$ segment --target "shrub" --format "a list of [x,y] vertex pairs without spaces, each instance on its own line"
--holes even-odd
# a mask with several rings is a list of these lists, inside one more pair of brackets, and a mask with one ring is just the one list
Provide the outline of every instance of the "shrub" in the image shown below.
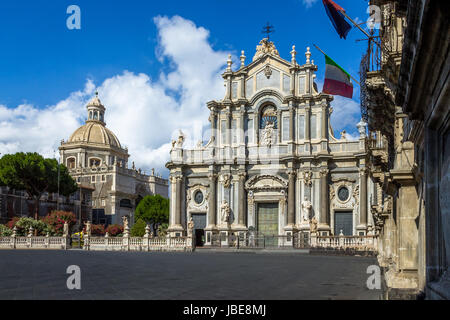
[[23,217],[19,219],[16,221],[15,226],[17,229],[17,235],[20,236],[27,236],[30,228],[31,226],[35,231],[36,229],[36,234],[39,236],[44,236],[48,233],[52,235],[54,231],[53,228],[41,220],[34,220],[33,218]]
[[162,224],[158,226],[158,230],[157,233],[158,237],[165,237],[167,234],[168,224],[166,223],[162,223]]
[[71,212],[61,211],[53,211],[43,219],[44,222],[50,226],[51,226],[54,231],[54,233],[58,235],[62,235],[63,233],[64,224],[66,221],[69,225],[69,230],[75,224],[76,220],[75,214]]
[[109,225],[106,230],[110,236],[118,236],[123,233],[124,229],[123,226],[115,224],[111,225]]
[[145,234],[146,223],[144,220],[140,219],[138,219],[131,229],[131,236],[136,237],[143,237]]
[[99,225],[93,224],[91,226],[91,235],[94,236],[104,236],[106,232],[105,229],[104,225],[98,224]]
[[0,237],[7,237],[12,235],[12,230],[5,225],[1,224],[0,225]]

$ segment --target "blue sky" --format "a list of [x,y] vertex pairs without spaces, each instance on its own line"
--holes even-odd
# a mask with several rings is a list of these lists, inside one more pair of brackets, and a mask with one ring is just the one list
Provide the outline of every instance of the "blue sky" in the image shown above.
[[[320,0],[248,1],[227,0],[189,1],[156,1],[130,0],[124,1],[86,0],[35,0],[31,1],[0,1],[0,105],[5,113],[9,111],[20,115],[26,107],[35,113],[61,108],[61,103],[83,103],[93,93],[93,87],[101,87],[109,79],[126,79],[124,71],[128,71],[129,79],[137,79],[138,75],[145,75],[144,80],[153,90],[160,89],[168,94],[163,98],[181,103],[179,90],[190,90],[184,83],[173,83],[173,78],[184,76],[178,82],[189,81],[189,73],[184,73],[182,64],[192,61],[182,57],[183,52],[170,52],[162,34],[168,24],[161,20],[156,21],[155,17],[167,18],[170,23],[175,23],[173,17],[178,16],[192,24],[215,54],[210,57],[222,57],[229,53],[236,57],[245,49],[248,62],[255,52],[255,48],[262,36],[261,29],[268,20],[277,30],[271,37],[282,57],[289,60],[291,45],[296,44],[299,60],[303,63],[306,46],[311,46],[312,58],[318,66],[317,83],[323,83],[324,58],[311,44],[317,44],[354,77],[358,78],[359,62],[367,43],[354,40],[365,38],[359,30],[353,29],[346,40],[339,38],[327,16]],[[350,16],[361,21],[367,20],[367,0],[336,0]],[[67,6],[75,4],[81,8],[81,30],[68,30],[66,26]],[[30,148],[21,142],[15,143],[1,133],[5,128],[0,128],[0,149],[2,144],[11,146],[0,151],[2,153]],[[14,129],[15,120],[25,116],[2,116],[0,111],[0,121],[10,121],[9,126]],[[205,93],[196,103],[218,98]],[[184,30],[182,26],[174,36],[185,38]],[[359,89],[354,96],[353,113],[355,104],[359,102]],[[214,65],[214,77],[224,70]],[[158,145],[151,145],[152,150],[162,146],[160,140]],[[71,126],[82,122],[79,117]],[[349,126],[347,131],[354,132],[354,126]],[[205,58],[199,53],[197,60]],[[142,163],[148,167],[152,163]],[[171,39],[175,44],[178,39]],[[198,90],[208,90],[202,87]]]

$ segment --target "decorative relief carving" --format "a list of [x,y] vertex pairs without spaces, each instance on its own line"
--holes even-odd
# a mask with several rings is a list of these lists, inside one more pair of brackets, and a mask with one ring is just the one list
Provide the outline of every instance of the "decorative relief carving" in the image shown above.
[[358,185],[354,188],[353,195],[353,196],[355,200],[356,205],[360,204],[359,203],[359,185]]
[[278,176],[268,175],[258,175],[250,178],[246,183],[246,189],[252,190],[259,191],[259,190],[264,191],[274,190],[287,189],[289,183],[284,179]]
[[265,68],[264,73],[268,80],[269,78],[270,80],[270,76],[272,75],[272,70],[268,64]]
[[305,186],[311,186],[312,184],[312,172],[310,171],[304,171],[303,173],[303,177]]
[[335,197],[335,190],[333,186],[331,185],[329,186],[330,190],[329,195],[330,193],[330,201],[332,201]]
[[231,175],[229,174],[224,174],[221,176],[221,180],[223,184],[224,188],[230,188],[231,184]]
[[253,58],[253,62],[254,61],[262,56],[267,53],[277,56],[280,56],[273,42],[269,41],[266,37],[259,42],[259,44],[256,48],[256,52]]

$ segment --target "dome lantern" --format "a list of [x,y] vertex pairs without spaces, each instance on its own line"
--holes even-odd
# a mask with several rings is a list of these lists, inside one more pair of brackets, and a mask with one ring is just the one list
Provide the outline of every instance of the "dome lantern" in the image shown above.
[[105,108],[98,97],[98,92],[95,92],[96,96],[87,104],[88,116],[86,123],[92,121],[99,122],[103,125],[105,125],[104,118]]

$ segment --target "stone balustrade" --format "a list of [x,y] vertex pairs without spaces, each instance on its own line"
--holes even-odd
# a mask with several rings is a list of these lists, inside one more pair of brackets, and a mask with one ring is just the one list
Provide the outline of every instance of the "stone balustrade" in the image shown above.
[[349,248],[367,251],[377,251],[377,247],[378,245],[376,236],[369,236],[371,235],[363,236],[345,236],[341,235],[337,236],[318,236],[312,235],[310,240],[311,244],[311,247],[320,248],[343,249]]
[[65,236],[29,236],[13,236],[7,237],[0,237],[0,249],[61,249],[66,250],[69,245],[69,238]]
[[130,237],[126,235],[122,237],[110,237],[107,235],[104,237],[95,237],[85,236],[84,241],[83,249],[93,251],[189,251],[193,251],[193,243],[191,237],[151,237],[147,235],[143,237]]

